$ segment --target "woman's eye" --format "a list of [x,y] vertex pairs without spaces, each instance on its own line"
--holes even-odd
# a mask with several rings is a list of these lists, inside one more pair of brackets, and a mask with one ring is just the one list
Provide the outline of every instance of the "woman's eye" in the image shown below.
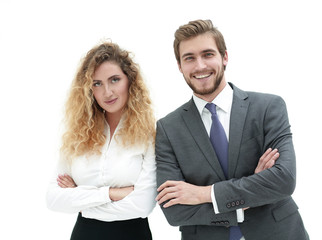
[[95,87],[101,86],[101,83],[99,82],[94,82],[93,85]]
[[116,83],[116,82],[120,81],[120,78],[112,78],[111,81],[112,83]]

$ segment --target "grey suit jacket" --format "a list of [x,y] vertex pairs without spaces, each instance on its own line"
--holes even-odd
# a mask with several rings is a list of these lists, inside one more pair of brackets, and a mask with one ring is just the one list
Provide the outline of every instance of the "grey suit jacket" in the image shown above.
[[[220,214],[214,214],[213,204],[187,205],[176,205],[165,209],[161,207],[169,223],[175,226],[179,226],[182,233],[182,239],[189,240],[229,239],[229,226],[237,225],[236,209],[250,207],[245,213],[245,221],[239,225],[246,240],[284,240],[288,239],[297,240],[309,239],[304,227],[296,205],[291,196],[295,188],[296,173],[295,156],[286,107],[282,98],[274,95],[250,92],[245,92],[230,84],[233,89],[233,101],[231,113],[229,144],[229,177],[225,179],[224,174],[214,151],[198,111],[192,99],[162,119],[157,122],[156,150],[157,172],[157,186],[168,180],[181,180],[199,186],[213,185]],[[257,174],[253,174],[259,159],[269,147],[278,149],[280,156],[273,167]]]

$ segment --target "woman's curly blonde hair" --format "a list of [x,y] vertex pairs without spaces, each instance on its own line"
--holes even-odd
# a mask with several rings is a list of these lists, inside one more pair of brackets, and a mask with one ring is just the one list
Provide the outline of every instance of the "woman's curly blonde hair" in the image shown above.
[[65,124],[66,130],[62,138],[62,144],[61,151],[63,158],[70,162],[73,158],[84,155],[100,154],[102,146],[106,143],[106,137],[103,132],[105,126],[103,109],[98,105],[93,95],[92,87],[93,85],[93,76],[95,71],[103,62],[110,61],[119,65],[122,70],[129,80],[129,98],[123,114],[124,118],[123,127],[117,132],[117,137],[121,139],[121,143],[125,146],[139,145],[143,144],[147,146],[155,136],[155,120],[151,101],[148,90],[144,82],[140,72],[139,67],[132,59],[129,52],[121,49],[117,44],[109,42],[104,42],[90,50],[82,60],[79,68],[73,81],[65,107]]

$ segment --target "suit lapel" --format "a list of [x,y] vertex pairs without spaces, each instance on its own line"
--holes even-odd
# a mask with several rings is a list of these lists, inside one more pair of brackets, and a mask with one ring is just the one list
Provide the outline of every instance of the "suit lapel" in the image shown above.
[[233,96],[233,100],[230,119],[229,142],[229,178],[235,177],[235,173],[238,162],[238,158],[239,154],[243,131],[246,118],[249,104],[248,97],[247,93],[239,89],[230,83],[232,87],[234,92]]
[[221,180],[226,180],[220,164],[218,160],[214,150],[211,144],[210,140],[203,123],[200,115],[192,99],[186,104],[186,106],[182,114],[183,119],[188,129],[195,141],[198,146],[213,169]]

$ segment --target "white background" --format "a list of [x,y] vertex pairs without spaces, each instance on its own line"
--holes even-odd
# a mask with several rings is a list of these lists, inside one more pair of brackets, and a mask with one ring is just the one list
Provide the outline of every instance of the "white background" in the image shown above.
[[[1,91],[0,96],[1,112],[0,135],[1,139],[0,202],[1,229],[0,239],[69,239],[77,215],[50,212],[45,206],[45,194],[47,185],[55,166],[59,146],[62,112],[67,92],[81,57],[92,47],[103,39],[110,38],[122,47],[135,53],[135,59],[140,65],[151,92],[157,118],[161,117],[191,98],[191,91],[187,86],[177,68],[172,47],[174,31],[181,25],[196,19],[211,19],[224,35],[228,50],[229,61],[226,73],[227,80],[233,82],[241,89],[273,93],[282,96],[287,103],[297,157],[297,186],[294,196],[312,240],[322,239],[317,230],[321,227],[321,156],[319,152],[321,145],[321,92],[320,94],[322,43],[321,29],[322,17],[319,1],[308,0],[298,1],[255,1],[204,0],[192,1],[185,0],[161,1],[97,1],[68,1],[2,0],[0,4],[0,71]],[[149,218],[154,240],[180,239],[178,229],[168,225],[160,210],[158,205]]]

